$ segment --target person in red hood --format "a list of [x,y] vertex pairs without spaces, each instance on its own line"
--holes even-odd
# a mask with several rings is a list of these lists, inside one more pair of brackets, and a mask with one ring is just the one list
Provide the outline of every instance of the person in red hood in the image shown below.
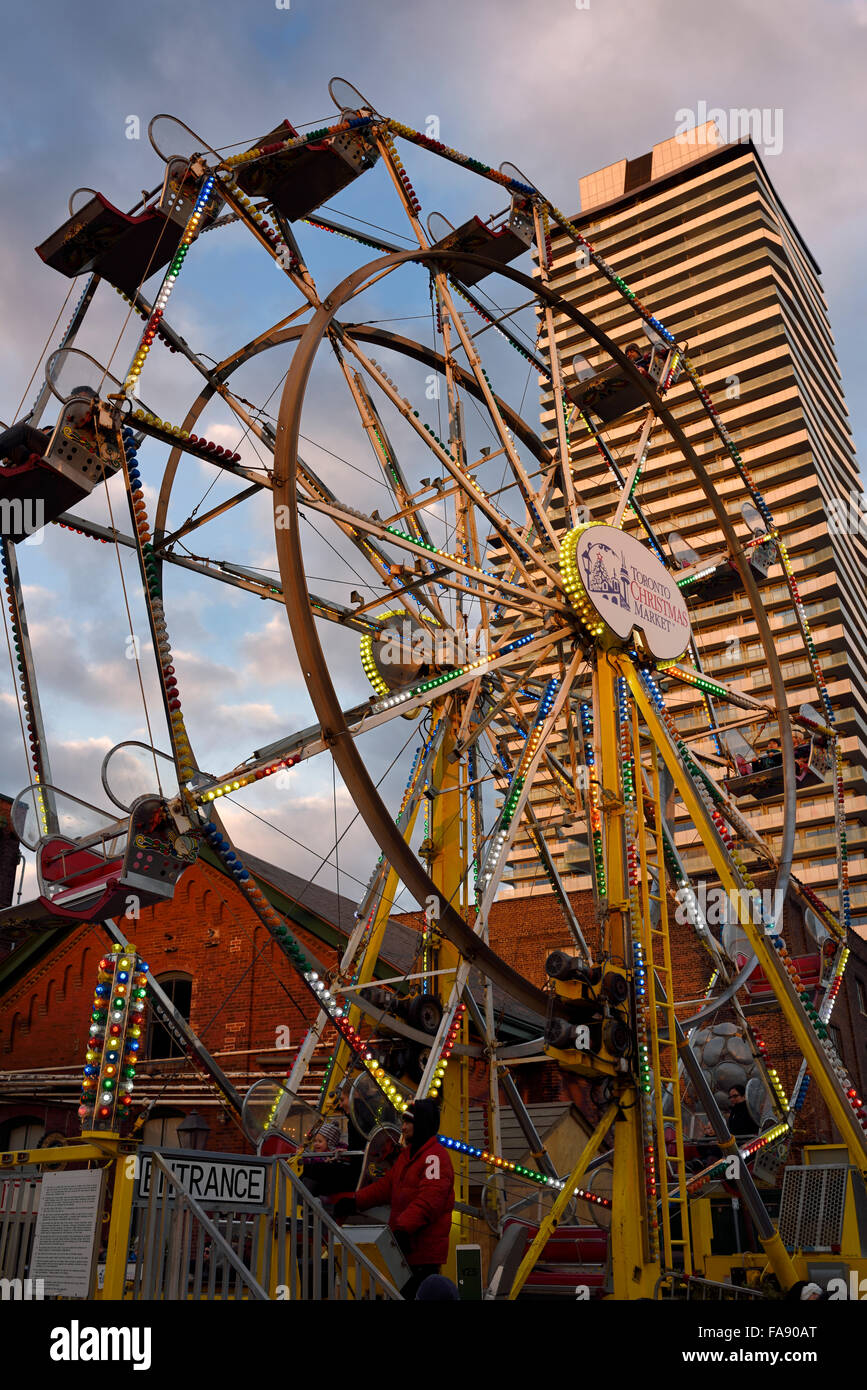
[[426,1099],[411,1103],[402,1118],[403,1147],[394,1165],[384,1176],[353,1194],[341,1194],[335,1197],[334,1214],[338,1222],[352,1214],[390,1201],[389,1226],[411,1269],[411,1277],[401,1290],[404,1299],[413,1299],[421,1282],[430,1275],[437,1274],[447,1258],[454,1198],[454,1173],[449,1153],[438,1142],[439,1108],[434,1100]]

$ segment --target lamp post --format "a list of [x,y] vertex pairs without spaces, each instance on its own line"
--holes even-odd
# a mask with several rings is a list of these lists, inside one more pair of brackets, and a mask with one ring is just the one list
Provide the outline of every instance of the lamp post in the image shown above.
[[178,1127],[178,1141],[181,1148],[192,1150],[205,1150],[210,1132],[210,1125],[194,1108]]

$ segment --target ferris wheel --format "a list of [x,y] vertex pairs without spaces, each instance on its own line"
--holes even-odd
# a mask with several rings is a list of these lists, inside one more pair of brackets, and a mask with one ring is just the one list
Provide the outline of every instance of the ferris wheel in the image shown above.
[[[858,1167],[867,1167],[866,1112],[832,1045],[827,1026],[847,957],[848,891],[840,756],[831,708],[783,540],[685,348],[520,170],[491,167],[379,114],[348,82],[334,80],[335,123],[302,133],[285,121],[239,154],[216,150],[172,117],[155,117],[150,140],[165,169],[160,187],[127,215],[100,194],[70,199],[70,219],[38,249],[49,266],[87,282],[33,411],[0,438],[4,498],[39,497],[42,519],[136,556],[163,710],[151,712],[152,743],[138,745],[148,777],[129,795],[115,777],[131,741],[113,748],[101,770],[112,816],[53,783],[15,548],[27,519],[3,541],[3,564],[23,719],[34,776],[12,812],[21,840],[34,851],[45,910],[79,920],[110,920],[133,893],[142,904],[168,897],[203,842],[216,852],[315,1000],[319,1014],[262,1126],[278,1133],[325,1028],[338,1035],[321,1107],[362,1072],[377,1085],[376,1124],[391,1123],[413,1096],[438,1096],[465,1193],[470,1159],[489,1166],[501,1210],[505,1179],[548,1186],[554,1221],[574,1198],[606,1208],[616,1297],[645,1297],[663,1269],[692,1268],[689,1207],[721,1162],[689,1165],[698,1132],[708,1126],[722,1155],[746,1159],[787,1138],[810,1071]],[[258,887],[220,819],[220,802],[277,777],[289,797],[309,762],[330,758],[379,851],[336,973],[314,961]],[[247,592],[282,608],[316,721],[253,749],[238,728],[225,729],[226,762],[217,776],[198,761],[196,701],[184,698],[184,660],[172,654],[173,594],[179,572],[189,582]],[[497,1026],[494,990],[538,1020],[538,1053],[592,1083],[599,1123],[568,1175],[504,1160],[499,1139],[502,1095],[521,1109]],[[194,352],[170,321],[184,290],[184,264],[241,231],[250,254],[269,256],[292,288],[295,308],[228,353]],[[549,955],[541,989],[491,948],[490,920],[520,850],[554,903],[562,948]],[[691,619],[695,605],[745,592],[771,677],[771,702],[706,673]],[[839,911],[791,877],[801,786],[833,781],[837,798]],[[677,532],[657,534],[640,496],[660,444],[690,469],[713,514],[714,537],[696,553]],[[553,287],[552,228],[568,233],[630,307],[629,343],[620,345]],[[776,565],[786,577],[816,680],[816,702],[791,713],[760,586]],[[719,1019],[739,1038],[759,1135],[740,1149],[728,1131],[705,1040]],[[806,1061],[789,1099],[743,1005],[757,970],[782,1009]],[[113,286],[145,322],[128,362],[74,346],[100,282]],[[671,392],[693,391],[742,490],[734,517],[671,407]],[[383,987],[373,978],[400,885],[418,905],[414,961],[401,979]],[[584,504],[569,460],[577,436],[590,436],[619,497],[608,515]],[[220,549],[267,493],[273,505],[273,563],[256,565]],[[783,939],[783,905],[794,898],[820,932],[818,978],[802,980]],[[165,419],[151,358],[166,348],[200,381],[183,418]],[[702,1005],[684,1009],[674,928],[692,935],[707,958],[709,985]],[[469,1143],[466,1073],[473,1059],[487,1063],[490,1149]],[[238,488],[216,505],[188,507],[182,480],[195,460]],[[726,904],[713,923],[682,857],[686,826]],[[377,227],[329,204],[376,179]],[[316,274],[317,247],[340,237],[344,265],[337,284]],[[420,201],[450,168],[461,181],[446,215]],[[779,844],[763,837],[755,809],[768,797],[783,798]],[[106,527],[69,509],[104,489],[112,521]],[[541,384],[554,400],[554,424],[542,435],[532,392]],[[779,1273],[790,1266],[766,1215],[759,1234]],[[583,886],[594,894],[595,929],[583,928],[572,895]],[[588,354],[563,355],[557,342],[563,324],[593,345]],[[780,746],[760,757],[748,733],[773,722]],[[213,422],[236,421],[237,447],[216,443]],[[590,1175],[608,1165],[610,1198],[595,1198]],[[748,1162],[739,1178],[745,1202],[759,1208]],[[397,332],[387,318],[425,321],[425,334]],[[60,411],[51,431],[38,428],[52,394]],[[262,391],[265,362],[277,387]],[[578,852],[564,854],[564,824]]]

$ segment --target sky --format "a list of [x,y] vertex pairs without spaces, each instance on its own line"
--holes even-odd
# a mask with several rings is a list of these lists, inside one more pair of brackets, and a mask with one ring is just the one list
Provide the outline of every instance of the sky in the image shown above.
[[[67,197],[78,187],[94,188],[125,209],[161,180],[162,165],[147,140],[148,122],[160,112],[178,116],[213,147],[245,147],[286,117],[307,129],[335,118],[327,81],[337,74],[353,82],[379,111],[420,130],[438,125],[439,139],[494,166],[509,159],[565,211],[577,211],[579,177],[673,136],[684,111],[766,109],[773,142],[763,151],[767,173],[821,268],[856,444],[865,436],[863,324],[867,308],[862,270],[867,172],[863,127],[867,0],[730,0],[725,6],[703,0],[495,0],[418,2],[323,0],[167,3],[13,6],[6,0],[17,61],[7,64],[0,121],[0,418],[9,424],[31,405],[56,317],[71,310],[70,283],[41,263],[32,250],[67,218]],[[114,743],[149,735],[128,635],[143,626],[140,588],[128,555],[123,560],[128,616],[115,551],[49,527],[39,544],[18,547],[56,784],[100,803],[99,764]],[[203,767],[225,771],[262,744],[313,722],[283,607],[174,571],[166,579],[166,610],[190,732]],[[317,882],[358,897],[377,853],[329,763],[321,758],[288,786],[263,788],[224,815],[239,843]],[[238,228],[200,238],[171,300],[170,318],[198,352],[219,359],[297,306],[279,273]],[[346,410],[337,410],[337,369],[323,360],[314,376],[302,427],[307,458],[353,505],[371,507],[370,459]],[[496,190],[441,162],[409,150],[404,159],[426,205],[458,220],[497,210]],[[210,529],[199,553],[274,569],[270,503],[261,498]],[[102,286],[79,344],[122,377],[136,340],[120,299]],[[418,272],[369,291],[355,317],[390,318],[396,328],[430,340],[429,305]],[[142,395],[161,417],[180,421],[200,387],[195,372],[178,357],[154,353],[142,381]],[[13,795],[29,780],[9,665],[0,679],[0,788]],[[379,169],[337,198],[334,210],[406,235]],[[414,729],[393,726],[369,739],[370,765],[392,799],[399,796]],[[298,234],[320,287],[332,287],[360,260],[354,245],[305,229]],[[311,532],[304,550],[312,587],[347,599],[356,574],[348,559]],[[229,496],[234,488],[202,462],[187,460],[173,499],[172,519]],[[322,635],[339,694],[349,704],[367,695],[354,638],[330,630]],[[249,399],[275,408],[288,354],[254,362],[238,379]],[[148,508],[155,506],[166,449],[148,442],[141,454]],[[224,408],[209,407],[203,420],[215,441],[238,446],[238,427]],[[511,365],[516,400],[535,419],[535,385]],[[141,670],[151,711],[157,708],[145,637]],[[322,862],[336,826],[343,836],[336,866]],[[108,520],[103,494],[81,506],[82,514]],[[423,392],[422,376],[399,365],[400,385]],[[249,467],[261,466],[262,455],[246,440],[238,447]],[[166,747],[157,714],[154,742]]]

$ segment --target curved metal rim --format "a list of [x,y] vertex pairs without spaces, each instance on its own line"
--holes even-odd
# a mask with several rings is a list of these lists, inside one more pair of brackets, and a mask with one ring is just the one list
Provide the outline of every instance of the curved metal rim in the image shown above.
[[[421,907],[430,896],[442,896],[396,828],[352,740],[329,675],[309,603],[302,554],[295,487],[301,417],[306,384],[319,347],[340,308],[364,286],[365,281],[409,262],[435,266],[446,258],[501,273],[577,324],[614,359],[645,397],[692,468],[714,512],[748,596],[769,667],[783,741],[784,799],[784,828],[776,887],[784,900],[789,881],[795,830],[793,813],[795,800],[793,743],[785,691],[769,625],[758,590],[727,513],[708,474],[667,407],[614,343],[577,309],[531,277],[483,257],[452,251],[423,250],[394,253],[369,263],[345,278],[312,316],[300,338],[282,393],[274,455],[273,500],[289,518],[289,527],[274,528],[286,610],[308,691],[344,781],[381,849]],[[474,935],[454,908],[443,903],[439,926],[464,957],[495,981],[515,1000],[543,1014],[551,1005],[551,995],[531,985]],[[569,1010],[557,999],[554,1011],[569,1016]]]

